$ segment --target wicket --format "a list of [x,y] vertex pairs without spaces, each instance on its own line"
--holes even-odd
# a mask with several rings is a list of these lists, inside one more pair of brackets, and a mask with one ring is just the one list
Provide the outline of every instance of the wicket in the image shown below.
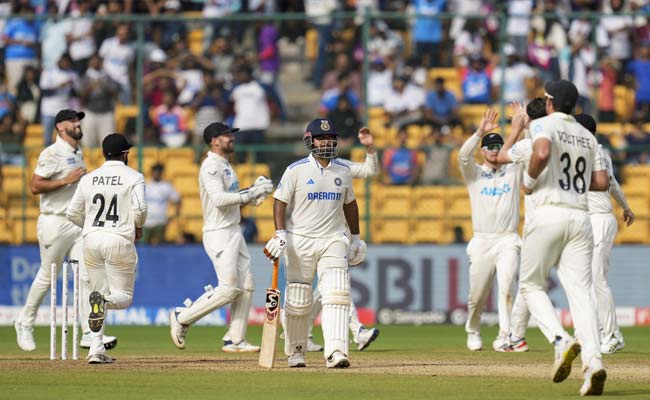
[[[68,320],[68,267],[72,268],[73,284],[72,335],[72,360],[78,360],[78,347],[79,343],[78,324],[80,300],[79,295],[79,264],[78,260],[63,261],[62,268],[62,284],[61,303],[62,311],[61,334],[61,360],[67,360]],[[57,359],[57,353],[56,349],[57,345],[57,275],[58,265],[52,262],[50,274],[51,281],[50,302],[50,359],[53,360]]]

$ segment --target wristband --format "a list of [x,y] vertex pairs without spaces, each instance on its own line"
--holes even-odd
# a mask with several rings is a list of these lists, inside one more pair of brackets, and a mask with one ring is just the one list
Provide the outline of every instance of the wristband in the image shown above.
[[525,187],[529,189],[533,189],[537,182],[537,179],[532,178],[528,173],[527,170],[524,174],[523,179],[523,183]]
[[351,234],[351,237],[353,242],[358,241],[360,241],[360,234]]

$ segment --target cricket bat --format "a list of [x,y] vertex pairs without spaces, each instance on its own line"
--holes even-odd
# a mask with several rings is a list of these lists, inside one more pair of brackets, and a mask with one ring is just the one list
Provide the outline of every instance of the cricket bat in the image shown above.
[[278,288],[279,259],[273,262],[273,270],[271,287],[267,289],[266,296],[265,311],[265,315],[259,360],[259,365],[266,368],[272,368],[276,349],[276,342],[280,317],[280,292]]

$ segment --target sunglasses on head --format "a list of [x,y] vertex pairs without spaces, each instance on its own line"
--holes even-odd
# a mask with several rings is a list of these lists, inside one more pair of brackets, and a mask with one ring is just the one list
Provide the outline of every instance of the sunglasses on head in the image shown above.
[[500,144],[489,144],[482,147],[482,148],[489,151],[499,151],[502,147],[502,145]]

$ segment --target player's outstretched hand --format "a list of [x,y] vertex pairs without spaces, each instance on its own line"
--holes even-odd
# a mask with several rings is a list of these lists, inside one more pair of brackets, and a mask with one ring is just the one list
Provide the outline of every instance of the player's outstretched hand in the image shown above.
[[264,249],[264,254],[270,259],[274,261],[278,259],[282,254],[286,250],[287,244],[286,236],[287,232],[286,230],[276,230],[275,235],[267,243]]
[[522,103],[518,102],[519,101],[514,101],[511,106],[513,112],[512,121],[511,120],[513,133],[518,133],[522,131],[528,124],[530,120]]
[[623,214],[625,222],[626,222],[626,226],[630,226],[634,221],[635,219],[635,215],[630,209],[626,209]]
[[369,129],[370,128],[368,128],[364,126],[359,130],[358,134],[358,138],[360,143],[367,148],[375,146],[374,145],[374,139]]
[[367,246],[364,240],[360,240],[360,235],[356,234],[355,236],[353,233],[348,255],[348,259],[349,265],[354,266],[361,264],[365,260],[367,252]]
[[498,112],[492,108],[488,108],[484,114],[481,120],[479,125],[478,130],[481,135],[488,133],[499,127],[497,120],[498,116]]

